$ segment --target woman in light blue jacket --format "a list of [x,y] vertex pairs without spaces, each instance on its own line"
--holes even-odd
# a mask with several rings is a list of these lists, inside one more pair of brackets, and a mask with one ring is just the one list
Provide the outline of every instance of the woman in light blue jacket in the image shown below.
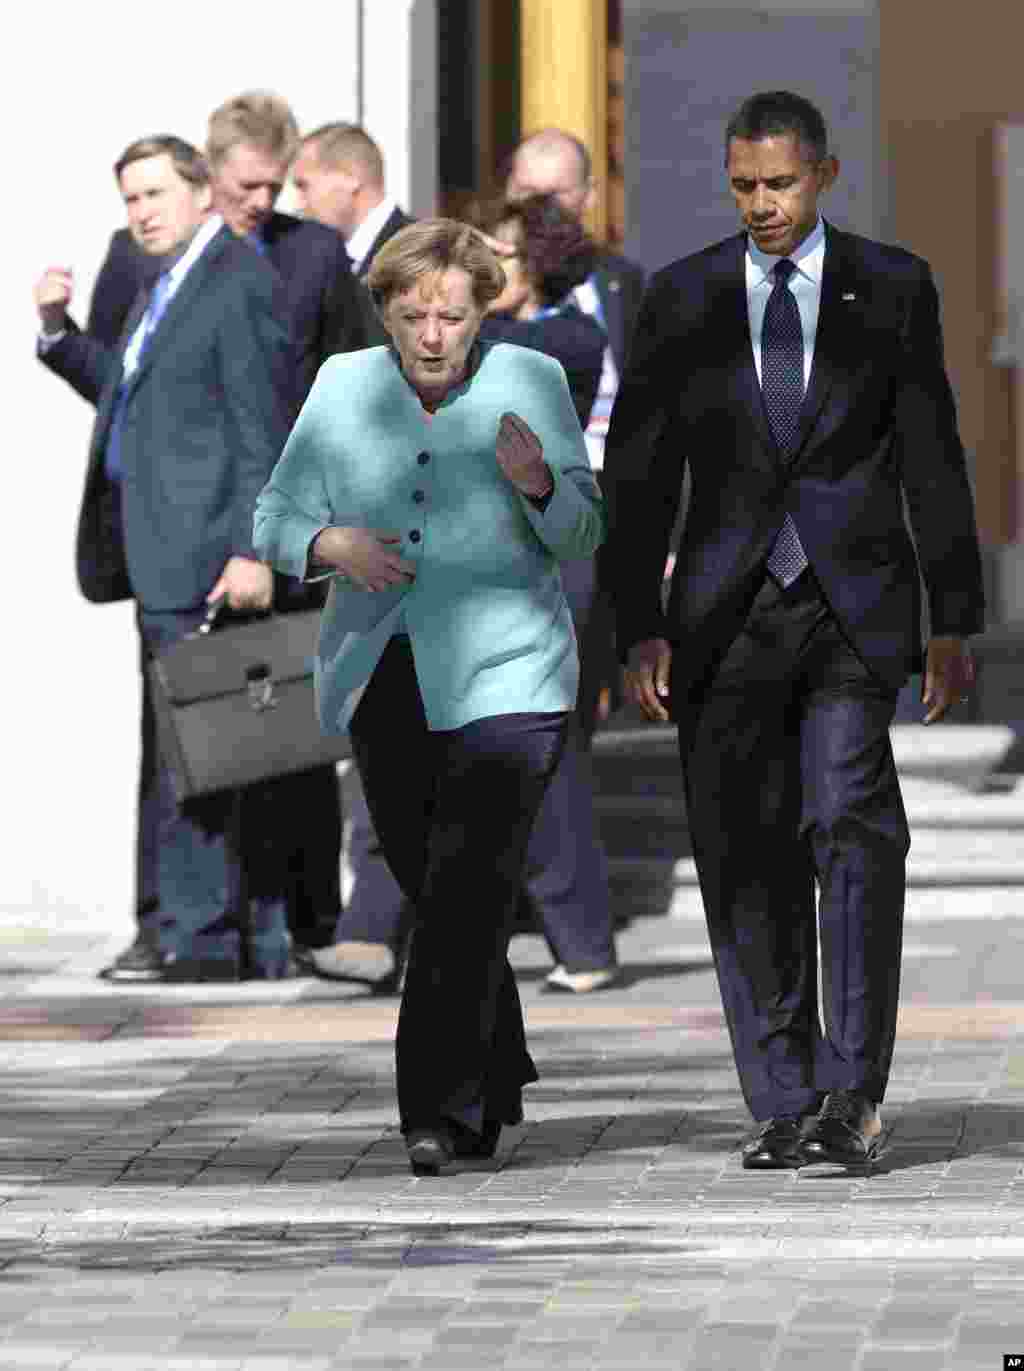
[[433,1174],[456,1156],[493,1156],[501,1125],[522,1120],[521,1086],[538,1078],[526,1046],[517,988],[507,959],[530,828],[562,749],[578,685],[578,655],[557,562],[593,554],[605,532],[604,511],[560,364],[535,351],[476,338],[484,310],[504,287],[504,272],[478,233],[451,220],[413,224],[393,237],[375,259],[368,284],[393,345],[335,357],[325,363],[257,507],[255,543],[262,557],[292,576],[333,578],[321,628],[316,677],[321,724],[328,731],[348,730],[372,817],[389,864],[418,911],[399,1018],[396,1052],[400,1117],[414,1171]]

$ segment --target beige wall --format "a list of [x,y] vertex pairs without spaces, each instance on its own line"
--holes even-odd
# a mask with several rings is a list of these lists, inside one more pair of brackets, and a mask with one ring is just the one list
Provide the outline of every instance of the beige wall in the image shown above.
[[1024,78],[1020,59],[1024,48],[1024,9],[1019,0],[984,0],[941,6],[941,23],[934,0],[881,0],[880,86],[881,124],[889,180],[887,236],[930,259],[941,289],[948,365],[958,395],[964,443],[974,459],[979,517],[984,540],[994,544],[1020,535],[1014,524],[1016,474],[1011,416],[1010,374],[990,363],[991,346],[999,325],[996,304],[996,180],[993,168],[993,128],[1001,120],[1024,120]]

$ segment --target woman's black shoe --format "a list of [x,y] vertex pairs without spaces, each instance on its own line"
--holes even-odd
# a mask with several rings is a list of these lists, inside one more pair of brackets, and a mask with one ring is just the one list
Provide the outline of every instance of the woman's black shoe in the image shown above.
[[419,1176],[437,1176],[443,1166],[447,1165],[457,1154],[451,1134],[447,1128],[438,1127],[430,1129],[415,1129],[406,1136],[406,1146],[413,1174]]

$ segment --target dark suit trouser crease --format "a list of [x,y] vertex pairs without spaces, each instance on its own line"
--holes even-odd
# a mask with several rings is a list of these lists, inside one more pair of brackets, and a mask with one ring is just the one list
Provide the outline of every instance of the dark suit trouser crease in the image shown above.
[[[573,715],[564,753],[545,794],[528,845],[523,898],[529,913],[534,911],[554,959],[572,973],[609,968],[616,964],[606,853],[599,832],[589,749],[591,732],[578,711]],[[593,557],[561,563],[561,574],[581,654],[581,690],[583,694],[591,665],[585,650],[589,621],[596,594],[595,563]]]
[[[844,638],[810,571],[785,591],[767,576],[739,633],[710,682],[697,692],[679,733],[692,838],[713,953],[740,1081],[751,1112],[757,1120],[815,1110],[826,1092],[839,1088],[861,1089],[877,1102],[883,1098],[892,1055],[897,1010],[908,829],[889,739],[897,692],[870,672]],[[818,1007],[818,935],[822,960],[823,1032]]]
[[547,785],[564,746],[568,718],[563,714],[510,714],[481,719],[455,730],[432,732],[427,727],[408,639],[390,641],[358,706],[349,731],[371,814],[391,869],[416,910],[396,1043],[398,1099],[402,1130],[435,1125],[445,1117],[463,1117],[476,1106],[499,1123],[520,1121],[522,1086],[538,1078],[527,1049],[517,986],[507,958],[530,831]]

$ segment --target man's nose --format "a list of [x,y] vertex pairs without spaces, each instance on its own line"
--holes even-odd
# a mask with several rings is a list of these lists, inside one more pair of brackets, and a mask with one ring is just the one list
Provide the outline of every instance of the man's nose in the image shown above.
[[434,350],[441,345],[442,338],[440,326],[437,320],[428,320],[424,323],[423,338],[423,345]]
[[758,186],[754,191],[751,202],[751,215],[757,218],[766,217],[772,212],[773,206],[769,193],[764,186]]

